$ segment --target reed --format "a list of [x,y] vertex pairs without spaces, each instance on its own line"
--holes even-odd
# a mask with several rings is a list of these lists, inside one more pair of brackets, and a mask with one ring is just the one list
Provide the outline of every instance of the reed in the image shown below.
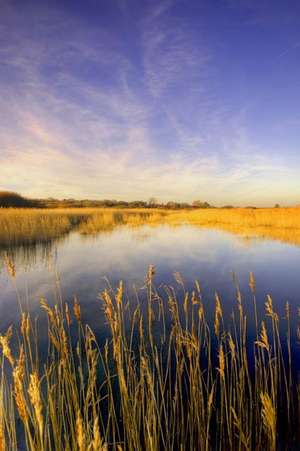
[[236,208],[228,209],[224,208],[216,209],[197,209],[184,211],[172,212],[167,221],[174,224],[182,224],[182,223],[219,229],[247,237],[255,237],[268,238],[298,245],[300,244],[300,207],[294,207],[292,208],[262,208],[258,209],[242,208]]
[[136,226],[149,223],[155,224],[162,223],[167,213],[163,211],[139,209],[96,209],[85,208],[71,209],[8,209],[0,208],[0,247],[7,247],[12,248],[13,246],[27,244],[44,243],[64,235],[75,230],[82,234],[94,234],[113,229],[118,226],[125,225]]
[[94,235],[106,231],[112,231],[115,227],[126,226],[135,227],[143,225],[156,226],[164,224],[171,226],[179,226],[185,224],[201,227],[207,227],[225,230],[246,237],[255,237],[268,238],[299,245],[300,241],[300,208],[251,209],[244,208],[226,209],[197,209],[177,210],[157,209],[89,208],[35,209],[16,209],[0,208],[0,248],[11,248],[16,245],[45,243],[65,235],[75,230],[83,235]]
[[[43,355],[34,321],[26,312],[21,315],[19,327],[11,328],[0,338],[1,353],[0,408],[0,445],[2,449],[55,450],[148,450],[261,450],[292,449],[297,443],[299,427],[299,390],[291,356],[299,345],[291,339],[290,306],[286,306],[286,316],[283,320],[275,310],[271,296],[266,299],[265,316],[257,318],[257,330],[250,334],[242,295],[236,282],[236,304],[229,321],[224,318],[221,296],[216,294],[215,318],[205,318],[206,305],[197,281],[192,290],[186,290],[181,274],[175,273],[176,287],[166,286],[162,291],[155,288],[155,268],[151,266],[145,279],[145,296],[130,300],[121,281],[115,291],[110,287],[101,294],[99,302],[99,315],[104,315],[107,323],[107,339],[97,340],[97,330],[93,331],[84,321],[84,314],[76,297],[72,308],[60,301],[54,306],[49,305],[45,299],[41,300],[41,308],[47,318],[48,343],[46,355]],[[251,274],[250,283],[255,305],[255,280]]]
[[69,232],[72,229],[74,221],[74,216],[67,213],[56,211],[48,211],[25,209],[0,209],[0,247],[11,247],[22,244],[28,244],[40,242],[45,242],[58,237]]

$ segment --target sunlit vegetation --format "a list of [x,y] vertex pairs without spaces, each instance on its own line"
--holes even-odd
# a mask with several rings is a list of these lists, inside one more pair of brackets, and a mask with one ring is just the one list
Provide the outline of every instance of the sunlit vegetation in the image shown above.
[[245,208],[200,209],[190,211],[180,212],[173,211],[168,221],[174,224],[181,224],[184,219],[186,223],[194,225],[217,228],[249,237],[259,237],[273,239],[300,245],[300,208],[295,207],[293,208],[263,208],[259,209],[249,208]]
[[[115,292],[111,287],[100,294],[99,315],[104,314],[107,322],[107,339],[97,337],[97,330],[92,331],[86,323],[79,303],[75,297],[72,305],[60,302],[52,308],[45,299],[41,299],[41,308],[48,319],[48,341],[46,355],[41,354],[38,328],[33,318],[23,311],[21,315],[19,327],[11,328],[0,337],[1,354],[0,411],[0,448],[14,450],[25,448],[29,450],[137,450],[141,451],[176,450],[252,450],[277,450],[283,442],[285,449],[292,449],[297,442],[299,427],[299,391],[292,356],[299,345],[292,337],[290,308],[287,303],[284,315],[276,313],[271,296],[266,299],[264,317],[259,317],[257,312],[254,277],[250,275],[250,287],[253,299],[251,306],[254,330],[249,335],[249,324],[242,296],[236,283],[236,298],[231,320],[225,319],[221,298],[216,295],[212,322],[205,313],[207,307],[197,281],[192,291],[187,291],[180,274],[175,274],[177,289],[167,287],[162,291],[156,291],[153,281],[155,269],[150,266],[145,285],[145,296],[141,299],[129,299],[121,282]],[[8,261],[7,268],[13,279],[16,274],[12,263]]]
[[86,221],[82,221],[78,230],[82,234],[96,234],[102,231],[111,230],[118,226],[138,226],[147,224],[150,225],[152,224],[157,225],[162,224],[166,221],[168,216],[171,213],[161,210],[149,209],[123,210],[117,209],[103,210],[93,211],[88,217]]
[[[97,329],[92,331],[85,321],[76,297],[72,306],[64,303],[60,296],[54,309],[43,299],[40,307],[47,318],[47,345],[41,343],[38,323],[21,309],[20,325],[10,329],[0,337],[1,358],[0,411],[0,449],[57,450],[178,450],[183,449],[226,450],[279,449],[283,442],[286,450],[297,444],[299,426],[300,392],[293,358],[298,350],[299,330],[291,330],[289,304],[284,312],[276,313],[271,297],[266,298],[266,313],[263,318],[257,314],[254,277],[250,276],[250,288],[253,296],[252,311],[250,317],[237,285],[236,305],[231,319],[224,317],[221,298],[216,294],[214,317],[212,322],[210,308],[202,297],[200,285],[196,283],[193,291],[187,291],[180,275],[176,274],[177,289],[166,287],[157,291],[153,283],[154,268],[150,268],[145,283],[146,296],[129,298],[121,283],[115,292],[110,288],[102,293],[99,302],[99,315],[106,315],[107,329],[100,339]],[[300,208],[248,209],[196,209],[177,210],[157,208],[114,208],[22,209],[2,208],[0,212],[0,247],[12,249],[22,244],[33,246],[50,242],[73,231],[85,235],[92,235],[124,226],[130,227],[190,224],[194,226],[218,228],[242,235],[267,237],[300,244]],[[4,261],[12,279],[16,276],[13,253],[4,251]]]
[[0,209],[0,246],[7,246],[11,247],[15,245],[43,242],[56,238],[71,231],[74,226],[81,220],[81,215],[74,213],[70,214],[56,210],[14,209]]
[[82,234],[94,234],[120,226],[158,225],[165,224],[176,226],[184,224],[217,228],[248,237],[259,237],[275,239],[300,245],[300,208],[249,209],[245,208],[235,209],[196,209],[174,210],[158,208],[145,209],[107,208],[21,209],[2,208],[0,212],[0,246],[5,247],[21,244],[43,242],[53,239],[73,231],[77,231]]
[[126,209],[122,210],[118,209],[14,209],[0,209],[0,246],[7,246],[11,247],[20,244],[29,244],[48,241],[75,230],[83,234],[91,234],[98,233],[104,230],[110,230],[119,225],[139,225],[149,223],[161,223],[166,214],[164,211],[148,210],[137,209],[131,210]]

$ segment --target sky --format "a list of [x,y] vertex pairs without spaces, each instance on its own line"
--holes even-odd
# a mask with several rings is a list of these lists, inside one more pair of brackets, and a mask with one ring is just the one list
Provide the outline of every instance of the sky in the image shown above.
[[16,191],[31,197],[42,197],[134,200],[154,197],[163,202],[203,200],[219,206],[224,204],[268,206],[277,203],[284,205],[300,204],[300,2],[288,0],[83,0],[58,1],[0,0],[0,189]]

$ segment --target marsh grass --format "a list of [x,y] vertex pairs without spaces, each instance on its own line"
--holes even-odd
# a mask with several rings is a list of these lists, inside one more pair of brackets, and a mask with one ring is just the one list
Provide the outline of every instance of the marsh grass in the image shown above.
[[0,248],[7,248],[27,244],[44,243],[65,235],[75,230],[83,235],[94,235],[106,231],[110,231],[117,227],[124,226],[136,227],[143,225],[158,226],[164,224],[175,226],[186,224],[220,229],[247,237],[257,237],[268,238],[299,245],[300,241],[300,208],[248,209],[244,208],[228,209],[201,209],[177,210],[149,209],[78,208],[63,209],[0,209]]
[[132,227],[144,225],[156,225],[164,223],[167,218],[168,214],[166,211],[160,210],[149,210],[140,209],[132,210],[110,209],[108,210],[95,210],[90,214],[86,220],[81,223],[78,229],[79,233],[86,235],[90,235],[97,234],[103,231],[112,230],[117,227],[126,225]]
[[[109,287],[101,293],[99,301],[99,316],[104,314],[107,324],[107,339],[97,340],[97,330],[93,331],[84,321],[80,305],[75,297],[72,305],[60,301],[53,308],[42,298],[41,307],[47,317],[48,345],[46,355],[41,354],[37,324],[25,311],[21,313],[20,326],[1,335],[0,432],[0,449],[18,450],[25,446],[29,450],[148,450],[262,450],[291,449],[296,444],[299,427],[299,390],[291,356],[298,344],[291,340],[290,307],[286,305],[285,317],[280,319],[270,296],[266,299],[264,318],[257,317],[255,280],[251,274],[249,283],[253,298],[252,308],[257,328],[251,336],[248,330],[248,321],[241,293],[236,282],[236,304],[229,322],[224,319],[221,297],[216,294],[214,321],[205,316],[206,305],[198,282],[191,291],[186,290],[181,274],[175,273],[177,288],[166,286],[162,294],[154,286],[155,268],[151,266],[146,277],[143,298],[128,298],[121,281],[116,291]],[[14,271],[8,267],[11,277],[15,277]]]
[[0,209],[0,246],[3,247],[7,246],[12,247],[17,245],[38,243],[39,242],[45,242],[55,238],[57,238],[69,232],[79,220],[80,216],[75,214],[71,214],[67,212],[41,210],[21,209]]
[[163,222],[167,212],[162,211],[137,209],[132,210],[114,209],[57,209],[53,210],[47,209],[0,209],[0,247],[10,247],[28,244],[43,243],[60,237],[73,231],[77,231],[82,234],[95,234],[104,231],[111,230],[117,226],[126,225],[136,226],[148,223],[157,224]]
[[269,208],[253,209],[249,208],[217,209],[201,209],[189,210],[185,212],[173,212],[168,218],[168,222],[175,224],[180,224],[184,221],[188,224],[225,230],[229,232],[247,237],[256,237],[267,238],[298,245],[300,244],[300,208],[295,207],[293,208]]

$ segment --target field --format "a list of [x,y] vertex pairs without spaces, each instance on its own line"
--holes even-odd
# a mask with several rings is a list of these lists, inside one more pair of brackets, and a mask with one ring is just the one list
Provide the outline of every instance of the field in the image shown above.
[[[292,325],[290,305],[286,303],[284,315],[278,313],[270,296],[266,298],[264,314],[258,313],[255,280],[251,273],[249,280],[251,302],[246,305],[236,280],[233,281],[236,294],[232,316],[225,318],[221,297],[216,293],[213,306],[208,304],[197,281],[192,288],[187,289],[180,274],[175,274],[176,286],[155,287],[155,268],[150,266],[145,281],[144,291],[137,296],[130,296],[122,281],[116,290],[110,287],[99,295],[99,319],[104,315],[106,325],[92,330],[85,322],[80,304],[75,295],[72,304],[64,302],[62,295],[58,295],[56,305],[50,305],[45,298],[40,300],[40,324],[20,306],[20,316],[14,325],[0,335],[1,356],[0,401],[0,450],[77,450],[82,451],[111,450],[122,451],[196,450],[283,450],[298,449],[300,425],[300,387],[297,376],[300,333],[299,319],[294,315]],[[249,237],[266,237],[300,245],[300,209],[196,209],[192,210],[134,209],[108,209],[0,209],[0,248],[4,249],[6,271],[18,293],[15,263],[11,257],[9,248],[47,242],[75,231],[83,235],[97,234],[123,226],[138,227],[144,224],[155,227],[164,223],[175,227],[185,224],[217,228]]]

